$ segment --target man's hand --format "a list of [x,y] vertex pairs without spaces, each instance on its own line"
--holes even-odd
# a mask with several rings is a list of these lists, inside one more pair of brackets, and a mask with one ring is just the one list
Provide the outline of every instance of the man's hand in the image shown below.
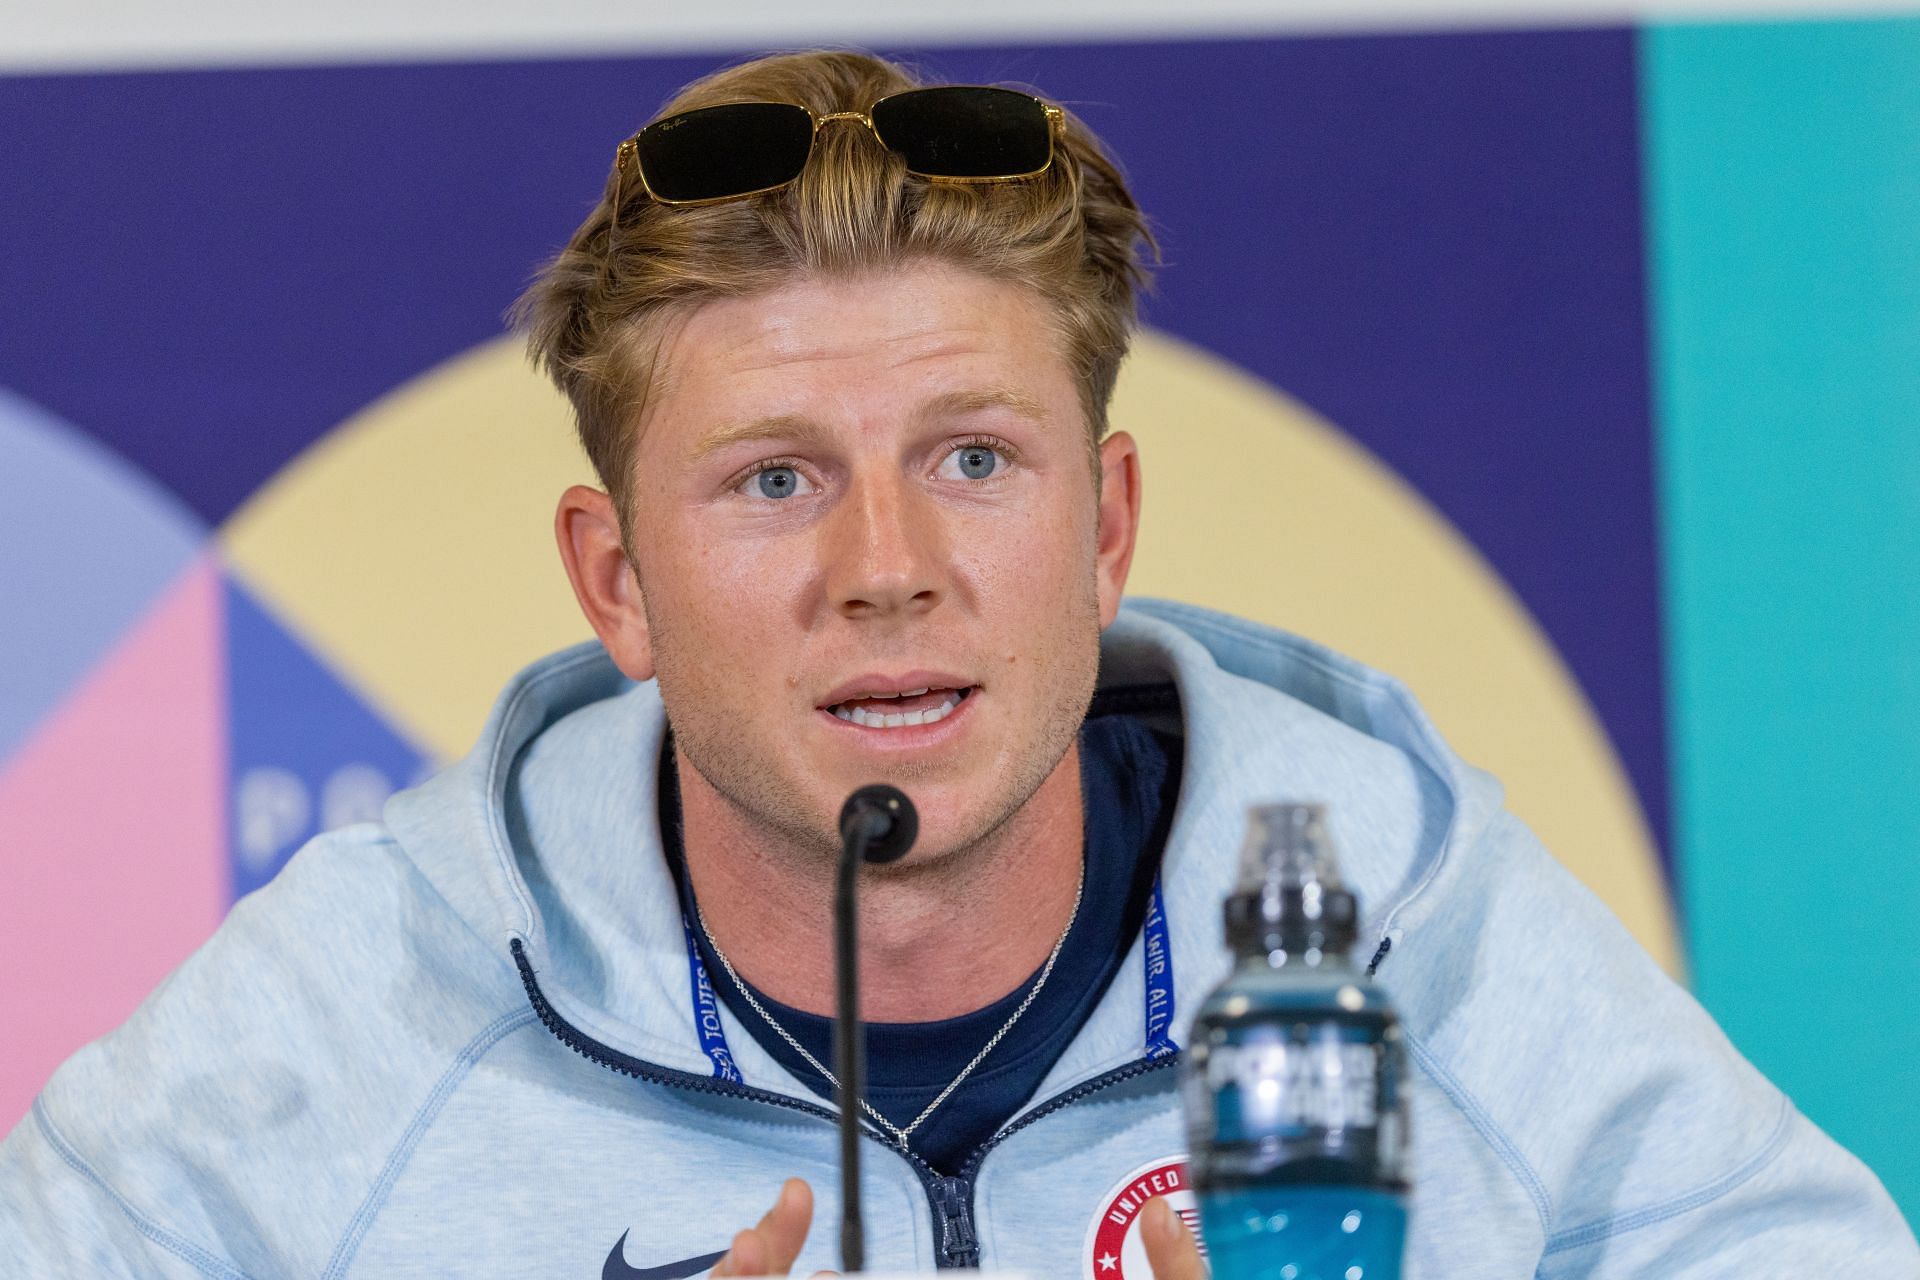
[[714,1277],[784,1276],[788,1273],[807,1237],[813,1213],[813,1198],[809,1183],[797,1178],[790,1178],[783,1185],[773,1206],[754,1227],[740,1232],[734,1238],[727,1253],[709,1274]]
[[1147,1202],[1141,1213],[1141,1236],[1155,1280],[1208,1280],[1209,1272],[1201,1256],[1195,1239],[1182,1220],[1164,1197],[1155,1197]]
[[[795,1178],[785,1181],[774,1205],[755,1227],[740,1232],[711,1274],[714,1278],[787,1275],[808,1234],[814,1207],[810,1186],[804,1180]],[[1192,1235],[1164,1197],[1155,1197],[1142,1210],[1141,1233],[1155,1280],[1208,1280],[1208,1272]]]

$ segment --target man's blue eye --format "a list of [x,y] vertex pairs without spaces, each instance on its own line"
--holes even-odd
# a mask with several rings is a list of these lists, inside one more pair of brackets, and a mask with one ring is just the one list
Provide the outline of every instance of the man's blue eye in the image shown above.
[[763,496],[773,499],[788,498],[798,490],[798,476],[794,469],[789,467],[775,467],[759,472],[756,478],[759,490]]
[[968,446],[957,451],[958,464],[961,472],[965,477],[972,479],[984,479],[991,475],[996,468],[999,460],[997,454],[992,449],[981,446]]

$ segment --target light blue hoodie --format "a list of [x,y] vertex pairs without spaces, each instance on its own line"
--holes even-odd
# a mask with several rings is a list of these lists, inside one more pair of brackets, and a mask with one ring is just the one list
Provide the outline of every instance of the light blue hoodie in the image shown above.
[[[385,821],[318,838],[113,1034],[75,1055],[0,1148],[0,1274],[34,1277],[677,1277],[702,1268],[797,1175],[813,1183],[817,1218],[796,1272],[836,1265],[836,1137],[831,1112],[691,981],[684,929],[660,850],[655,789],[665,719],[654,685],[630,685],[593,645],[554,655],[514,680],[469,758],[390,804]],[[1220,920],[1249,804],[1288,798],[1326,801],[1346,873],[1365,909],[1362,944],[1404,1017],[1413,1064],[1415,1192],[1408,1275],[1418,1277],[1920,1276],[1914,1237],[1871,1173],[1802,1118],[1503,807],[1499,784],[1453,756],[1401,685],[1309,642],[1187,606],[1136,601],[1104,637],[1102,685],[1176,684],[1186,748],[1179,808],[1162,864],[1169,956],[1139,939],[1108,993],[1035,1095],[962,1177],[940,1178],[875,1140],[863,1164],[870,1267],[977,1263],[1066,1279],[1149,1280],[1107,1246],[1154,1176],[1176,1186],[1183,1147],[1173,1056],[1147,1057],[1148,965],[1171,966],[1175,1041],[1227,966]],[[727,1082],[700,1033],[700,1014],[720,1019],[742,1085]]]

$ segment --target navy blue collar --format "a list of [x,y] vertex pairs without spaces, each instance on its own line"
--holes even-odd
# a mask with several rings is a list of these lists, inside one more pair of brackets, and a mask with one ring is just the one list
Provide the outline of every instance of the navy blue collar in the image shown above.
[[[1103,996],[1137,935],[1144,934],[1143,1057],[1160,1058],[1177,1050],[1169,1033],[1175,1009],[1172,960],[1157,874],[1178,791],[1181,742],[1116,709],[1138,699],[1140,690],[1130,699],[1097,703],[1081,733],[1086,872],[1081,907],[1046,986],[994,1052],[913,1136],[913,1148],[938,1169],[955,1168],[1026,1102]],[[1018,1006],[1038,976],[1037,972],[1012,992],[980,1010],[932,1023],[868,1023],[868,1102],[897,1124],[906,1125],[957,1073]],[[664,753],[660,791],[663,846],[678,886],[688,949],[690,990],[702,1044],[718,1078],[741,1081],[718,1009],[723,1003],[773,1058],[816,1093],[831,1101],[833,1087],[755,1013],[698,930],[690,881],[685,873],[672,751]],[[774,1002],[756,989],[752,995],[821,1063],[831,1063],[832,1020]]]

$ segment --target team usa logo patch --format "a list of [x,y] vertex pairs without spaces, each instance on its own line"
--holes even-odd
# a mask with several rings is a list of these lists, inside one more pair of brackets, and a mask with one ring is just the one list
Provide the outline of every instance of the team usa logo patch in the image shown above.
[[1198,1241],[1200,1228],[1197,1199],[1189,1183],[1185,1156],[1159,1158],[1135,1169],[1108,1191],[1089,1230],[1085,1255],[1086,1280],[1153,1280],[1140,1230],[1140,1214],[1147,1201],[1164,1195]]

